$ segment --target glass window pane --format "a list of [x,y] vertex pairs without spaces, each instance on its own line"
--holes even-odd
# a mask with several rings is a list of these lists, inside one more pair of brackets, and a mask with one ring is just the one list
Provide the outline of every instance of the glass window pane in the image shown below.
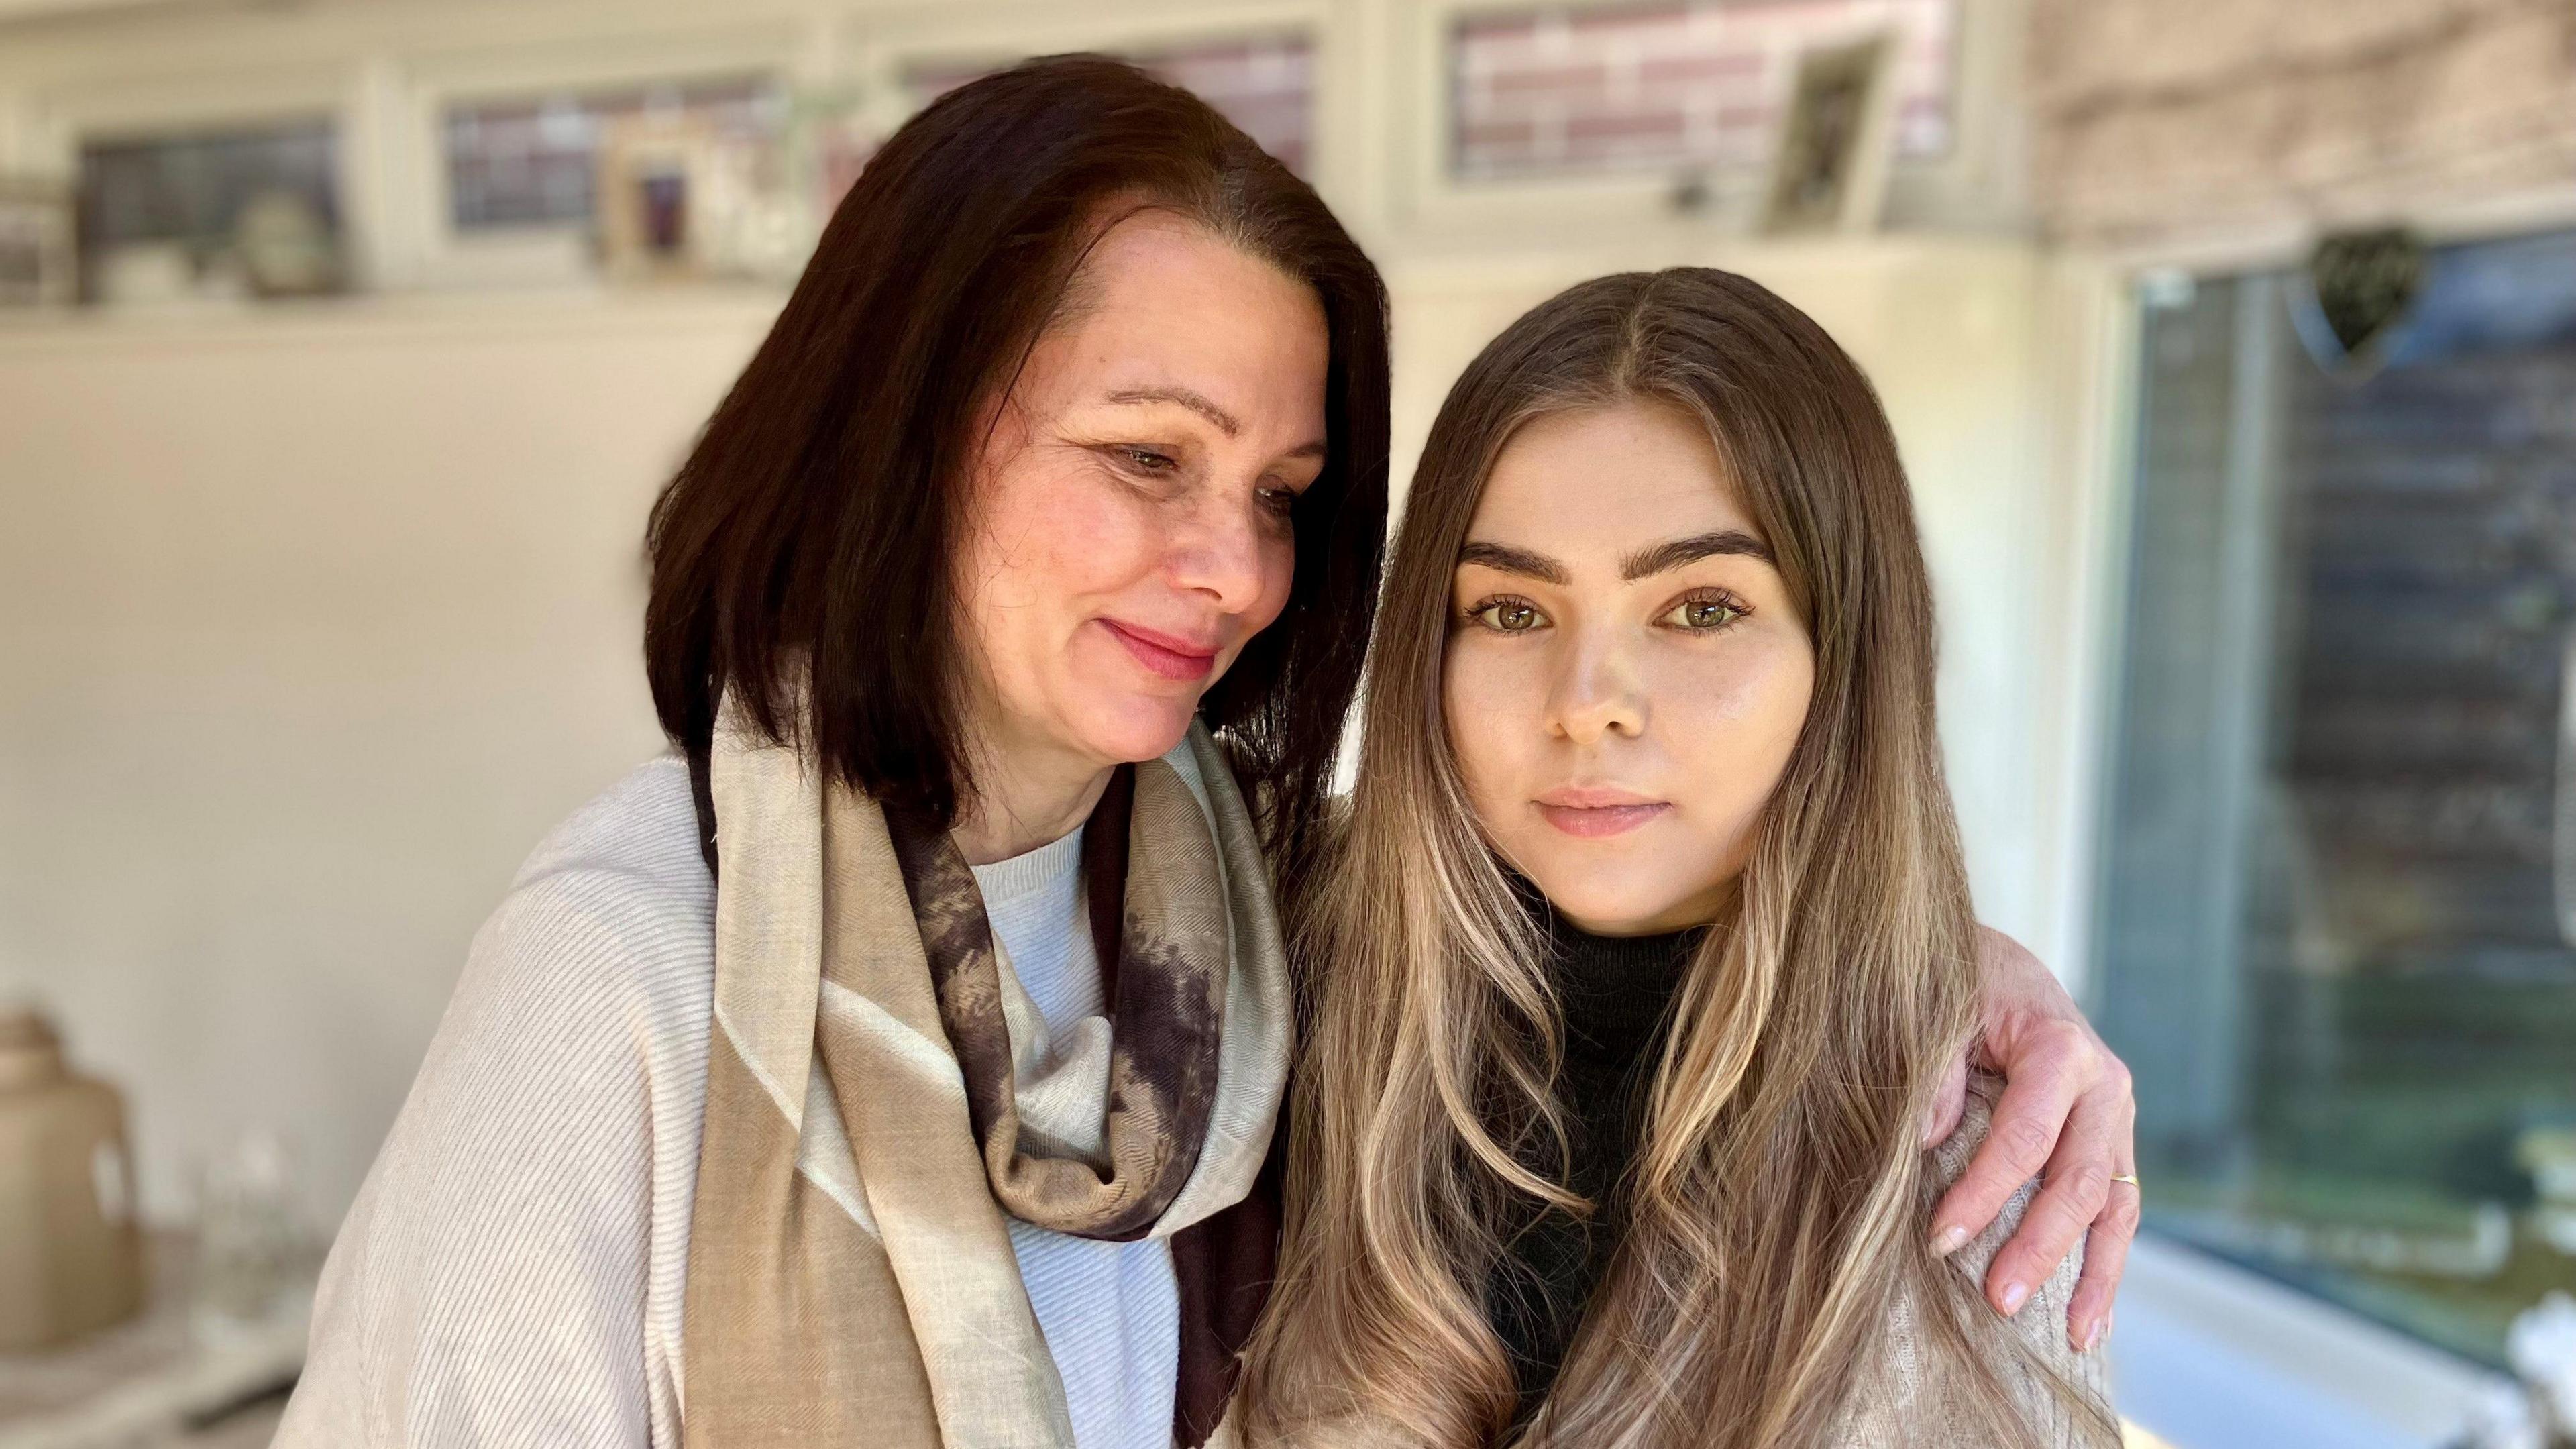
[[586,226],[593,220],[599,146],[608,127],[622,118],[651,115],[702,123],[724,138],[775,139],[783,123],[784,103],[773,85],[757,79],[733,79],[461,103],[447,109],[444,133],[452,224],[458,232],[532,226]]
[[84,143],[81,153],[81,241],[84,254],[92,257],[122,246],[161,242],[183,243],[200,254],[229,246],[244,204],[263,193],[286,192],[300,197],[326,226],[338,226],[335,127],[325,119],[163,136],[104,139]]
[[1900,156],[1936,156],[1950,147],[1956,0],[1694,0],[1629,7],[1552,8],[1473,15],[1460,21],[1450,37],[1452,168],[1463,179],[1653,169],[1682,165],[1752,168],[1767,164],[1800,52],[1886,30],[1898,34],[1896,136]]
[[2553,1289],[2576,1291],[2576,682],[2576,235],[2563,235],[2444,249],[2431,255],[2420,299],[2374,369],[2339,357],[2305,276],[2279,272],[2206,282],[2147,308],[2128,614],[2111,770],[2098,948],[2101,1026],[2136,1071],[2149,1224],[2470,1356],[2500,1363],[2507,1324]]
[[[1195,92],[1293,171],[1304,173],[1312,145],[1313,73],[1311,40],[1302,34],[1234,38],[1186,46],[1152,47],[1123,52],[1125,58],[1165,80]],[[905,71],[905,86],[919,105],[1011,62],[980,60],[923,63]]]

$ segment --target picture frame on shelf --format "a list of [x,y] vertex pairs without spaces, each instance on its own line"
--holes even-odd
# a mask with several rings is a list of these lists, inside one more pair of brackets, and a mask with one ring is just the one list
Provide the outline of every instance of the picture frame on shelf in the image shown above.
[[1800,55],[1775,147],[1756,230],[1770,237],[1874,232],[1883,215],[1893,161],[1896,101],[1893,70],[1898,48],[1894,35],[1880,32],[1853,41],[1810,49]]
[[696,118],[645,115],[617,119],[604,128],[598,153],[595,217],[603,270],[611,280],[631,283],[701,280],[708,274],[709,232],[717,182],[716,139],[711,128]]
[[618,119],[606,127],[598,154],[595,217],[602,272],[612,282],[634,284],[792,278],[812,246],[806,221],[811,201],[787,181],[787,149],[783,137],[731,135],[701,117],[645,114]]

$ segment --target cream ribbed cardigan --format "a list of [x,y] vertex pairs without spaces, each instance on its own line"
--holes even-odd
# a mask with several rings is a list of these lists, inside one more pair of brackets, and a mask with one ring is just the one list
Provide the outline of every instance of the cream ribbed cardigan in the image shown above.
[[[479,935],[414,1087],[333,1248],[316,1309],[309,1362],[275,1442],[283,1449],[679,1449],[682,1305],[707,1069],[714,962],[713,882],[701,854],[686,765],[675,755],[639,767],[539,844]],[[1178,1311],[1167,1240],[1105,1243],[1011,1223],[1014,1252],[1065,1387],[1080,1449],[1168,1447],[1178,1358]],[[1079,836],[976,872],[998,934],[1051,1026],[1098,1011],[1099,990],[1088,930],[1074,929]]]
[[[2084,1257],[2080,1244],[2036,1290],[2014,1318],[1986,1322],[1997,1351],[1989,1361],[2044,1445],[2067,1449],[2117,1446],[2105,1349],[2080,1354],[2069,1342],[2067,1316]],[[1838,1430],[1837,1442],[1848,1449],[1990,1449],[1969,1428],[1940,1416],[1925,1383],[1920,1304],[1901,1298],[1866,1362]],[[1944,1183],[1955,1183],[1989,1132],[1994,1095],[1988,1083],[1974,1083],[1961,1127],[1934,1152],[1934,1169]],[[1981,1284],[1997,1253],[2019,1225],[2040,1184],[2035,1181],[2022,1187],[1991,1226],[1952,1255],[1945,1266]],[[2070,1407],[2060,1386],[2099,1408],[2099,1415],[2087,1415]],[[2025,1352],[2009,1355],[2002,1351],[2016,1344]]]

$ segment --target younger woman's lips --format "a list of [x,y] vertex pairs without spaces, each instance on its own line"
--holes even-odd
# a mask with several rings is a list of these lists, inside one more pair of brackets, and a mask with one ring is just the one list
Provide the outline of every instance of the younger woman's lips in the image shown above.
[[1201,651],[1176,646],[1179,642],[1120,624],[1114,620],[1102,619],[1104,625],[1148,671],[1168,679],[1185,682],[1204,679],[1212,672],[1218,655],[1215,650]]
[[1585,807],[1536,803],[1535,808],[1548,823],[1566,834],[1587,839],[1615,836],[1643,826],[1672,808],[1667,801]]

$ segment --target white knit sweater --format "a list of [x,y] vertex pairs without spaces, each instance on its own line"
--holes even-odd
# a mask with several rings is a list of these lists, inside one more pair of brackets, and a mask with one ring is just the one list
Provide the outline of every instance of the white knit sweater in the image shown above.
[[[307,1370],[288,1408],[277,1449],[477,1448],[678,1449],[682,1368],[682,1303],[704,1099],[713,971],[713,883],[701,857],[685,763],[673,755],[639,767],[541,843],[478,938],[416,1082],[340,1233],[324,1272]],[[1033,1308],[1061,1373],[1080,1449],[1169,1449],[1177,1364],[1178,1305],[1167,1242],[1105,1243],[1011,1223],[1012,1239]],[[1102,1009],[1099,972],[1081,910],[1079,835],[976,872],[1004,953],[1055,1034]]]

